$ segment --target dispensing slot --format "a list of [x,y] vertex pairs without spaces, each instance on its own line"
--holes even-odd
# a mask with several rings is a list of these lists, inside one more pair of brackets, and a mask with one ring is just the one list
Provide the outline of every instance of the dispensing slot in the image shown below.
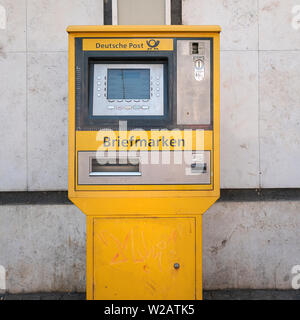
[[121,163],[125,161],[124,160],[116,159],[112,161],[106,161],[103,165],[101,162],[94,158],[91,159],[90,171],[89,176],[140,176],[141,174],[138,161],[131,161],[134,163]]

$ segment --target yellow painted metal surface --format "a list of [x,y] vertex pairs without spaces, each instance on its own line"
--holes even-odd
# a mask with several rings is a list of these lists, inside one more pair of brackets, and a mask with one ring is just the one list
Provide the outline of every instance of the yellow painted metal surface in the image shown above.
[[[202,299],[202,214],[219,198],[220,186],[220,129],[219,124],[220,82],[220,59],[219,26],[72,26],[68,28],[69,36],[69,199],[87,215],[87,299]],[[84,38],[84,49],[97,51],[97,38],[106,39],[104,43],[111,43],[112,38],[120,39],[124,38],[135,39],[136,43],[145,44],[145,39],[159,39],[163,48],[170,48],[170,40],[174,38],[213,38],[213,130],[209,129],[202,131],[202,145],[196,145],[194,137],[190,141],[190,149],[195,150],[210,150],[212,157],[212,183],[208,186],[204,185],[118,186],[77,186],[77,151],[95,151],[102,147],[95,131],[75,131],[75,39],[79,37]],[[172,267],[174,259],[182,259],[182,269],[176,270]],[[160,145],[155,150],[163,150]],[[120,42],[128,44],[127,39]],[[169,148],[175,150],[177,146]]]
[[[135,218],[103,219],[99,218],[94,220],[94,282],[95,286],[94,299],[195,299],[195,218],[155,218],[139,219]],[[179,269],[174,268],[175,262],[180,265]]]
[[[93,198],[89,197],[83,198],[70,198],[73,203],[83,211],[86,215],[90,216],[113,215],[121,215],[119,214],[127,215],[146,216],[155,214],[159,216],[165,214],[181,215],[183,214],[188,215],[192,214],[197,215],[203,214],[218,198],[217,196],[213,197],[207,197],[199,198],[199,196],[189,197],[177,191],[173,196],[171,191],[169,197],[159,197],[159,192],[157,192],[153,195],[150,191],[143,191],[144,197],[139,197],[133,192],[125,192],[126,195],[120,198],[114,197],[107,198],[103,196],[98,198]],[[112,191],[111,194],[118,193]]]
[[[147,145],[131,146],[129,150],[139,150],[143,151],[148,150],[148,151],[159,150],[213,150],[213,130],[204,130],[194,131],[187,133],[181,130],[177,130],[176,132],[167,130],[158,130],[157,132],[143,131],[135,130],[137,131],[127,131],[123,132],[119,131],[110,131],[114,136],[120,137],[120,141],[127,139],[131,137],[149,140],[151,138],[155,140],[164,136],[169,139],[173,138],[178,139],[185,139],[185,145],[164,146],[161,142],[152,146]],[[113,150],[119,151],[126,150],[129,148],[120,144],[120,146],[116,144],[114,149],[113,146],[109,147],[103,147],[103,136],[109,136],[110,132],[86,131],[76,131],[76,151],[103,150]]]
[[[119,198],[123,205],[127,205],[128,201],[125,198],[130,198],[130,204],[133,198],[139,199],[152,197],[154,202],[157,201],[154,207],[167,207],[171,202],[170,197],[175,199],[179,196],[178,202],[182,201],[184,196],[186,200],[186,209],[190,210],[189,198],[198,196],[202,204],[196,214],[201,214],[205,212],[212,203],[218,199],[220,186],[219,180],[220,175],[219,146],[219,78],[219,58],[220,54],[219,43],[219,37],[220,27],[216,26],[72,26],[68,28],[69,36],[69,189],[69,196],[72,201],[82,203],[81,198],[89,198],[94,199],[98,197],[104,202],[108,203],[111,210],[119,211],[117,202],[111,202],[110,198]],[[77,152],[81,150],[95,150],[100,147],[97,137],[98,132],[86,131],[75,132],[75,42],[76,37],[82,37],[86,39],[93,38],[117,38],[126,37],[135,38],[139,37],[148,39],[153,38],[172,38],[181,37],[185,38],[194,37],[209,37],[213,38],[213,66],[214,88],[213,103],[214,109],[213,116],[214,130],[204,130],[204,144],[203,149],[199,146],[199,150],[210,150],[213,158],[212,165],[212,183],[210,186],[202,185],[182,185],[178,186],[174,185],[148,186],[116,186],[78,186],[76,173],[77,171]],[[98,209],[98,205],[95,205],[95,201],[91,200],[90,206],[84,204],[85,214],[90,215]],[[105,210],[101,210],[99,214],[105,214]],[[181,204],[179,210],[181,213],[183,205]],[[142,210],[139,215],[144,211]]]
[[73,33],[77,34],[88,33],[119,33],[130,32],[131,37],[135,37],[134,34],[147,33],[151,34],[156,33],[171,33],[172,37],[177,36],[180,32],[187,33],[217,33],[221,32],[221,27],[217,25],[197,25],[171,25],[173,26],[165,25],[126,25],[113,25],[115,26],[107,25],[100,25],[98,26],[95,25],[91,26],[69,26],[66,31],[71,34]]
[[[121,199],[128,196],[128,190],[135,192],[135,195],[130,194],[130,198],[135,196],[139,198],[151,196],[155,197],[155,191],[160,191],[160,196],[157,205],[163,205],[162,199],[166,199],[167,205],[170,197],[182,196],[181,192],[175,192],[178,190],[184,190],[187,200],[190,196],[190,192],[198,190],[198,196],[210,206],[212,198],[216,200],[219,196],[219,91],[219,37],[220,27],[216,26],[72,26],[68,28],[69,36],[69,196],[72,200],[76,198],[92,198],[99,197],[109,199],[112,197],[117,197]],[[94,150],[99,144],[95,132],[80,131],[75,134],[75,85],[74,81],[75,77],[75,37],[94,38],[106,38],[113,37],[117,38],[126,37],[134,38],[138,37],[150,39],[167,37],[171,38],[182,37],[197,37],[212,37],[214,42],[213,51],[214,68],[213,72],[214,80],[214,93],[213,100],[214,110],[213,117],[214,129],[212,133],[209,129],[204,131],[204,144],[205,150],[211,150],[213,158],[212,182],[211,186],[161,186],[148,186],[145,191],[145,186],[107,186],[106,188],[102,186],[78,186],[76,181],[77,163],[76,153],[80,150]],[[89,215],[92,209],[84,212]],[[117,204],[111,203],[111,209]],[[210,197],[207,202],[205,199],[206,196]],[[203,213],[201,208],[197,214]],[[96,207],[92,203],[91,208]]]
[[168,51],[173,50],[173,39],[122,39],[117,39],[83,39],[83,50],[86,51],[137,51],[144,50],[153,51],[151,50],[160,51]]
[[[148,131],[140,131],[111,131],[111,133],[114,137],[120,137],[119,141],[128,141],[131,136],[137,139],[143,139],[149,141],[151,137],[155,141],[163,136],[168,139],[172,139],[179,140],[184,139],[185,142],[184,147],[182,145],[164,146],[160,143],[153,146],[146,145],[130,147],[130,151],[158,151],[168,150],[173,151],[180,150],[184,151],[195,150],[201,150],[210,151],[212,158],[214,154],[213,145],[213,130],[207,130],[193,131],[187,134],[180,130],[175,132],[167,130],[159,130],[155,133]],[[130,190],[134,191],[153,190],[160,190],[164,191],[171,190],[214,190],[214,179],[212,178],[212,183],[208,185],[135,185],[102,186],[96,185],[78,185],[77,180],[75,182],[77,191],[97,191],[101,190],[110,191]],[[99,150],[108,151],[114,150],[117,151],[124,151],[128,150],[128,146],[120,144],[120,146],[103,147],[103,135],[107,136],[111,135],[105,131],[100,132],[96,131],[76,131],[76,152],[81,151]],[[75,164],[75,170],[77,173],[77,157],[76,155]],[[210,164],[213,172],[214,161]]]

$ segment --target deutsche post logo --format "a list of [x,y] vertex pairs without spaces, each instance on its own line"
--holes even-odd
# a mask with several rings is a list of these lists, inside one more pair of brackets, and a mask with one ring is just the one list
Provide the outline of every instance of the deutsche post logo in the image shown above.
[[157,48],[160,43],[160,41],[158,40],[150,39],[152,40],[147,40],[146,42],[148,46],[148,50],[158,50],[158,48]]

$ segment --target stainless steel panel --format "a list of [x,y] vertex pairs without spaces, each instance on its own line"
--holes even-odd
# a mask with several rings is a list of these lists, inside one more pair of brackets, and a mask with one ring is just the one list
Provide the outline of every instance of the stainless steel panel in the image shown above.
[[211,65],[210,56],[210,40],[190,40],[178,40],[177,43],[177,123],[184,125],[207,125],[211,123],[210,82],[211,77],[210,72]]
[[[96,158],[97,152],[88,152],[82,151],[78,153],[78,184],[83,185],[125,185],[168,184],[211,184],[211,158],[210,151],[196,151],[192,152],[170,151],[154,151],[150,152],[144,151],[137,153],[128,153],[121,151],[115,153],[117,159],[127,160],[129,154],[129,164],[132,156],[134,164],[138,157],[139,161],[139,170],[140,176],[128,174],[128,172],[118,172],[118,175],[109,174],[100,176],[92,174],[91,160]],[[105,164],[104,157],[100,157],[100,163]],[[106,159],[112,159],[110,153]]]

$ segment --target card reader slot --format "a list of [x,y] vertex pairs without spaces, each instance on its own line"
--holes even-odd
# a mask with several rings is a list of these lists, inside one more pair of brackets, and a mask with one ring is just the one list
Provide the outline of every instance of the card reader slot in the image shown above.
[[90,171],[89,176],[140,176],[141,174],[140,170],[139,169],[139,163],[123,163],[119,159],[115,160],[115,163],[110,162],[102,164],[103,163],[99,163],[97,159],[93,158],[92,160],[91,158],[91,167]]
[[193,162],[191,165],[192,172],[197,173],[195,172],[202,173],[206,173],[207,171],[207,164],[205,163],[197,162]]

